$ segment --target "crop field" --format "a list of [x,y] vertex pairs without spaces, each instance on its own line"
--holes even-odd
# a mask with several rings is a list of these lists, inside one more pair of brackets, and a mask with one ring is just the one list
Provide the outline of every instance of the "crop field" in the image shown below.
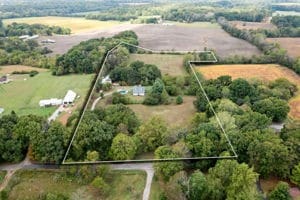
[[171,25],[142,25],[144,26],[136,27],[134,30],[137,34],[139,38],[140,46],[149,48],[153,50],[172,50],[183,51],[204,50],[204,46],[205,47],[216,50],[217,54],[222,57],[225,57],[233,55],[240,55],[247,56],[258,55],[261,53],[256,47],[245,41],[240,39],[234,38],[224,31],[219,27],[207,28]]
[[285,16],[300,16],[300,12],[292,11],[277,11],[273,13],[272,12],[272,16],[278,16],[276,15]]
[[77,75],[59,76],[61,77],[51,75],[51,72],[41,72],[34,77],[30,77],[27,75],[15,75],[9,76],[13,81],[8,84],[1,85],[0,92],[0,107],[4,108],[5,110],[4,114],[7,114],[13,110],[20,115],[31,114],[35,114],[43,116],[47,116],[51,114],[56,108],[54,107],[40,108],[38,103],[41,99],[54,98],[63,98],[66,93],[69,89],[73,90],[81,96],[80,101],[82,101],[90,85],[90,82],[92,78],[92,75]]
[[252,22],[236,21],[230,21],[230,23],[234,26],[239,29],[251,30],[264,29],[276,29],[276,26],[268,22]]
[[173,76],[179,76],[185,74],[185,71],[182,65],[183,65],[183,55],[179,55],[161,54],[131,54],[130,61],[130,62],[138,60],[142,61],[147,64],[153,64],[157,66],[161,71],[163,75],[167,74]]
[[181,105],[173,104],[167,105],[149,106],[141,104],[136,104],[128,105],[137,115],[142,121],[146,121],[150,119],[150,118],[154,116],[158,116],[165,120],[168,124],[169,126],[180,125],[184,125],[188,123],[196,112],[196,108],[194,107],[193,102],[195,99],[195,97],[185,96],[183,98],[183,102]]
[[[264,80],[270,81],[279,78],[285,78],[296,85],[297,85],[300,90],[300,77],[296,73],[289,69],[275,64],[260,64],[246,65],[240,64],[242,65],[213,65],[202,67],[197,68],[199,72],[203,74],[206,79],[213,79],[223,75],[230,75],[233,79],[240,78],[258,78]],[[300,119],[300,92],[298,92],[298,95],[290,100],[289,104],[291,109],[289,116],[295,119]]]
[[267,41],[270,42],[275,43],[279,43],[279,44],[282,48],[286,49],[288,54],[293,57],[296,58],[300,56],[300,38],[267,38]]
[[52,26],[59,26],[67,28],[70,28],[72,33],[79,33],[91,31],[111,28],[120,24],[120,22],[116,21],[107,21],[89,20],[84,18],[70,17],[63,17],[50,16],[46,17],[35,17],[21,18],[7,19],[3,20],[3,21],[5,25],[10,24],[14,22],[20,23],[24,23],[33,24],[38,23],[47,25]]
[[[103,198],[96,189],[89,185],[79,184],[74,178],[70,178],[65,176],[58,170],[36,170],[34,171],[26,170],[19,171],[13,176],[8,185],[9,189],[9,200],[17,200],[21,199],[26,200],[39,199],[40,196],[47,193],[62,194],[71,197],[71,199],[76,199],[76,196],[83,196],[87,199],[99,200]],[[112,171],[111,174],[109,185],[112,190],[109,195],[106,199],[114,200],[125,199],[123,200],[137,199],[141,199],[142,196],[146,178],[145,172],[141,171]]]

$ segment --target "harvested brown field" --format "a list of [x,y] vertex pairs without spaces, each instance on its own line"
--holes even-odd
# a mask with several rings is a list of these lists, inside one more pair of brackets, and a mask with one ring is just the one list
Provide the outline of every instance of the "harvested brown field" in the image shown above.
[[179,55],[161,54],[131,54],[130,60],[131,62],[137,60],[142,61],[147,64],[153,64],[159,67],[163,75],[167,74],[173,76],[179,76],[185,74],[185,71],[183,67],[183,55]]
[[[289,69],[275,64],[256,64],[246,65],[240,64],[238,65],[214,65],[199,67],[196,69],[203,74],[206,79],[213,79],[223,75],[230,75],[233,79],[240,78],[258,78],[264,80],[270,81],[279,78],[285,78],[296,85],[300,91],[300,77],[296,73]],[[289,104],[291,109],[289,116],[295,119],[300,120],[300,92],[298,92],[298,95],[290,100]]]
[[193,104],[195,97],[188,96],[184,96],[183,99],[183,103],[179,105],[175,104],[168,105],[150,106],[139,104],[128,105],[137,115],[142,121],[146,121],[152,117],[155,116],[159,116],[163,118],[170,126],[186,125],[196,112],[196,110]]
[[212,28],[190,27],[171,25],[144,25],[134,29],[139,38],[140,46],[149,48],[156,51],[165,50],[185,51],[202,50],[206,47],[210,49],[214,49],[220,57],[225,57],[233,55],[241,55],[246,56],[259,55],[260,51],[256,47],[245,41],[231,36],[219,27]]
[[249,30],[266,29],[276,29],[276,26],[268,22],[253,22],[237,21],[230,21],[230,24],[237,28],[243,30],[241,29]]
[[286,49],[289,55],[295,58],[300,57],[300,38],[267,38],[267,40],[268,42],[277,43],[283,48]]
[[47,71],[48,69],[39,68],[27,66],[21,65],[6,65],[4,66],[0,66],[0,75],[6,74],[10,74],[15,71],[31,71],[33,70],[41,72],[42,71]]
[[232,55],[242,55],[246,56],[259,55],[261,52],[254,46],[243,40],[232,37],[218,26],[207,28],[199,26],[165,25],[159,25],[157,24],[153,25],[131,24],[121,24],[105,30],[98,30],[90,32],[81,33],[65,36],[56,35],[54,36],[40,37],[39,41],[46,39],[52,39],[56,41],[56,43],[47,45],[53,52],[51,55],[66,53],[73,46],[78,44],[82,41],[88,40],[94,38],[109,37],[125,30],[133,30],[139,37],[140,46],[160,51],[161,50],[191,51],[196,50],[202,50],[206,47],[216,50],[219,56],[224,57]]

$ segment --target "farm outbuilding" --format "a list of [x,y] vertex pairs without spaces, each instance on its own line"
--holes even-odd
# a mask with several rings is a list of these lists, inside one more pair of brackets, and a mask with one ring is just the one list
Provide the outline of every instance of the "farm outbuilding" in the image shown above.
[[3,76],[1,77],[0,78],[0,84],[5,84],[10,82],[10,81],[7,76]]
[[109,76],[108,74],[107,76],[102,79],[101,83],[104,84],[108,83],[112,84],[112,81],[110,77]]
[[63,104],[66,105],[74,103],[75,99],[77,95],[74,91],[70,90],[69,89],[66,95],[63,100]]
[[145,96],[145,87],[144,87],[140,85],[138,86],[134,86],[133,89],[133,96]]
[[40,107],[55,106],[61,105],[62,103],[62,99],[52,98],[50,99],[40,100],[39,103]]

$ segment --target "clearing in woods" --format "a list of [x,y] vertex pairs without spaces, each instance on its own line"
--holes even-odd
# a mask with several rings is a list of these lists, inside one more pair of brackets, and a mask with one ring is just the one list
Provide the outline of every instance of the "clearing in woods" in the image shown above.
[[[8,192],[8,196],[10,200],[27,199],[38,199],[42,196],[48,193],[61,194],[68,196],[74,199],[82,194],[87,199],[104,199],[98,189],[90,185],[80,183],[77,179],[72,178],[65,175],[65,172],[58,170],[20,170],[15,173],[8,184],[8,188],[12,188]],[[131,171],[124,170],[120,171],[116,170],[117,171],[111,171],[109,175],[109,184],[112,190],[105,199],[115,200],[122,199],[126,200],[137,199],[142,199],[144,187],[145,186],[146,174],[144,171],[131,170]],[[18,180],[18,184],[14,184],[16,180]]]
[[72,33],[79,33],[91,31],[96,30],[107,29],[117,25],[121,24],[121,22],[115,21],[109,21],[89,20],[84,18],[74,17],[64,17],[49,16],[45,17],[37,17],[19,18],[7,19],[3,20],[4,25],[10,24],[14,22],[21,23],[34,24],[38,24],[36,23],[52,26],[58,26],[66,28],[70,28]]
[[288,54],[293,57],[295,58],[300,57],[300,38],[291,38],[285,37],[287,38],[267,38],[267,41],[273,43],[278,43],[282,48],[286,49]]
[[147,64],[153,64],[158,66],[162,73],[162,75],[166,75],[167,74],[171,76],[178,76],[183,75],[186,73],[183,67],[182,68],[183,62],[183,60],[184,56],[182,55],[159,54],[131,54],[130,57],[130,62],[137,61],[137,60],[142,61]]
[[[198,67],[198,71],[203,74],[206,79],[214,79],[220,76],[225,75],[230,75],[233,79],[240,78],[247,78],[245,79],[254,78],[258,78],[264,80],[271,81],[280,78],[285,78],[296,85],[300,91],[300,77],[296,73],[289,69],[276,64],[247,64],[249,65],[241,64],[236,65],[214,65]],[[295,119],[300,119],[300,93],[299,90],[297,96],[291,99],[289,103],[291,110],[289,116]]]

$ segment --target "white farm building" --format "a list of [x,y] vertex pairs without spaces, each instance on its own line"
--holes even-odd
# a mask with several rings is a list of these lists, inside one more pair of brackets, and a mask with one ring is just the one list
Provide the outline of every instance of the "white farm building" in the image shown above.
[[66,105],[74,103],[75,99],[77,95],[74,91],[70,90],[69,89],[66,95],[63,100],[63,104]]
[[50,99],[40,100],[39,103],[40,107],[55,106],[61,105],[62,103],[62,99],[52,98]]

